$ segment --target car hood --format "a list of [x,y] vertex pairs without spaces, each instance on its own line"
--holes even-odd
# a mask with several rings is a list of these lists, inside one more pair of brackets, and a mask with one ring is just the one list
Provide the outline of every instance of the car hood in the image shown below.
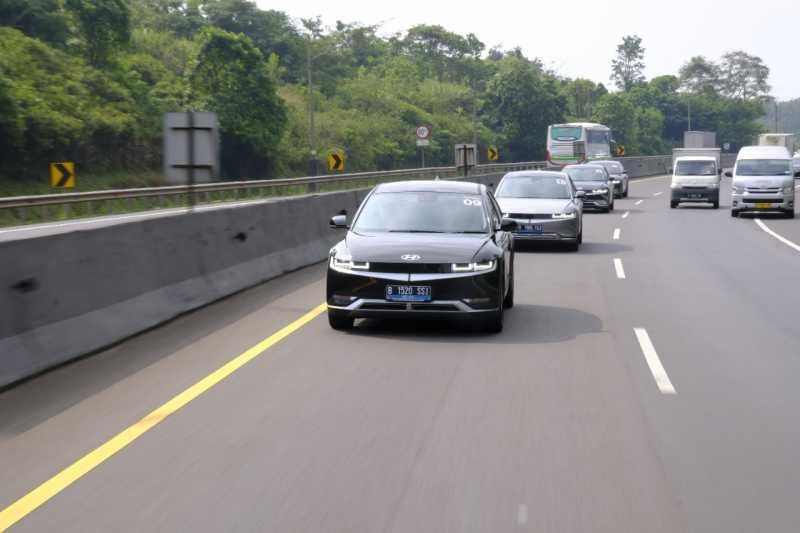
[[683,185],[707,185],[713,183],[720,183],[720,175],[714,174],[712,175],[696,176],[673,176],[672,181],[673,183]]
[[733,183],[734,185],[742,187],[766,188],[783,187],[793,185],[794,181],[792,176],[734,176]]
[[345,243],[354,261],[383,262],[398,263],[405,262],[401,257],[405,255],[420,256],[412,263],[460,263],[471,262],[475,256],[491,238],[487,234],[478,234],[418,234],[396,233],[358,233],[350,231],[347,235]]
[[572,201],[569,199],[538,199],[516,198],[496,198],[504,214],[505,213],[532,214],[546,214],[563,213]]
[[576,189],[581,190],[588,190],[604,188],[608,188],[609,184],[604,181],[574,181]]

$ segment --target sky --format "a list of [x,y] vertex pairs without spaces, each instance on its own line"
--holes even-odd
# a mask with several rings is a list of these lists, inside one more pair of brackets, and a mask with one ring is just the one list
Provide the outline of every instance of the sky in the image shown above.
[[388,35],[403,31],[416,24],[437,24],[460,34],[474,33],[489,48],[496,46],[507,49],[519,46],[528,57],[537,57],[562,76],[586,78],[609,85],[610,63],[624,35],[636,34],[643,38],[647,78],[677,73],[683,63],[696,54],[717,60],[724,52],[740,49],[762,58],[771,71],[772,94],[782,101],[800,97],[800,0],[771,0],[762,4],[741,0],[669,0],[656,3],[651,0],[616,0],[612,2],[580,0],[568,0],[497,2],[485,1],[403,0],[399,2],[362,2],[351,0],[256,0],[260,8],[284,11],[294,19],[321,16],[325,25],[334,26],[337,20],[381,25],[381,34]]

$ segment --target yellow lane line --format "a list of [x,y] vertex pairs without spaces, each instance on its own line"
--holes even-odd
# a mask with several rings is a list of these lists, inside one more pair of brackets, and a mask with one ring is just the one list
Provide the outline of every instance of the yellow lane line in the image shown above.
[[0,531],[4,531],[35,510],[46,502],[164,420],[216,385],[255,358],[310,322],[326,310],[326,304],[323,303],[238,356],[174,397],[138,421],[52,477],[0,512]]

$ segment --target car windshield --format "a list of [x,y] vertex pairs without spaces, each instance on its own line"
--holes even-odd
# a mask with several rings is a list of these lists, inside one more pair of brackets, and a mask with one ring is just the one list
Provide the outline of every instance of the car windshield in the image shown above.
[[488,233],[488,219],[480,196],[455,193],[429,192],[380,192],[370,196],[354,224],[353,231],[360,232],[458,233]]
[[607,181],[607,174],[602,168],[585,166],[587,167],[577,167],[565,169],[565,172],[571,177],[573,181]]
[[610,132],[601,130],[589,130],[587,133],[587,140],[588,144],[608,144],[610,141]]
[[497,189],[496,198],[520,198],[543,199],[570,199],[571,195],[569,182],[565,177],[555,176],[515,176],[504,178]]
[[744,159],[737,162],[736,174],[739,176],[765,176],[790,175],[790,164],[788,159]]
[[675,170],[675,175],[680,176],[711,176],[716,175],[716,164],[712,161],[678,161]]

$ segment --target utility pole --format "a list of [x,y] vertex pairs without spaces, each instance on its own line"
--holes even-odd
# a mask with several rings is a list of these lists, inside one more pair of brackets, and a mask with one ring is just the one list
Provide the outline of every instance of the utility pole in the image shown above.
[[309,176],[317,176],[319,173],[319,161],[316,146],[315,111],[315,107],[313,91],[312,68],[312,63],[313,59],[312,54],[314,35],[313,29],[309,27],[309,32],[307,52],[307,71],[308,93],[309,134],[309,153],[308,170]]
[[687,100],[687,120],[688,124],[687,131],[692,131],[691,116],[691,100]]
[[774,100],[775,123],[775,133],[779,133],[779,105],[776,97]]

